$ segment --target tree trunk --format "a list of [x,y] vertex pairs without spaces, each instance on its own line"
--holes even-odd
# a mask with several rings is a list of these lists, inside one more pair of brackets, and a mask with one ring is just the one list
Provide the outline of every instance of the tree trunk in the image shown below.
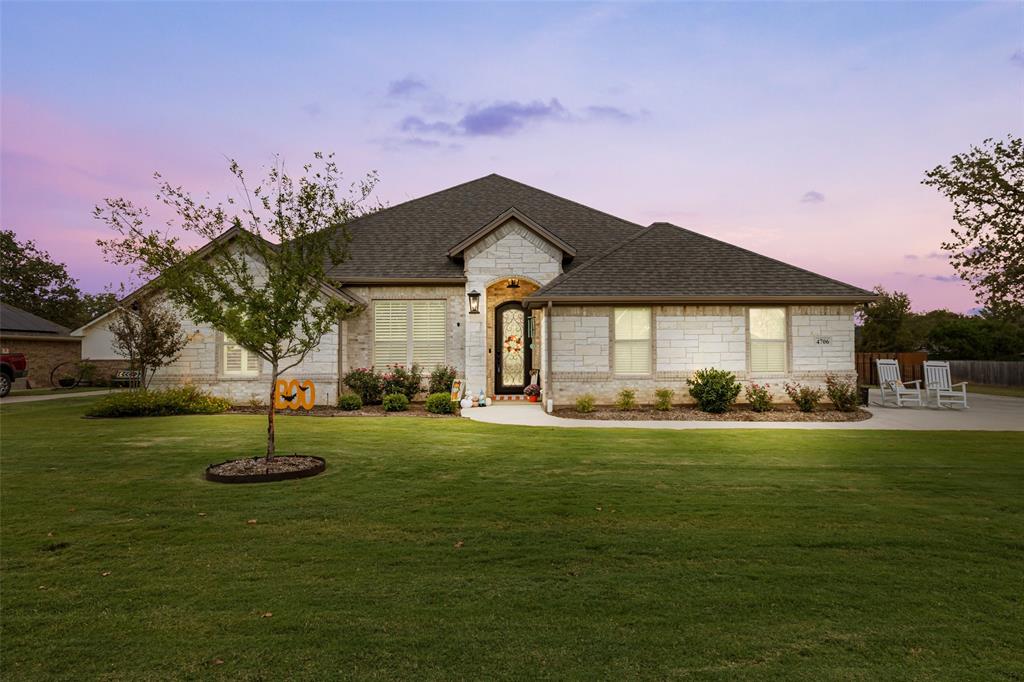
[[268,460],[274,456],[275,450],[275,395],[276,385],[278,378],[278,365],[275,361],[272,365],[272,375],[268,413],[267,445],[266,456]]

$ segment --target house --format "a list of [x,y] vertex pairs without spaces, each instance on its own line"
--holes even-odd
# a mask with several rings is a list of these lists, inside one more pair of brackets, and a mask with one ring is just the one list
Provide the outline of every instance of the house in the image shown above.
[[70,336],[67,328],[6,303],[0,303],[0,344],[5,352],[24,354],[28,361],[28,374],[25,381],[27,387],[50,387],[50,375],[53,368],[64,363],[73,363],[79,361],[81,339]]
[[[498,175],[491,175],[369,214],[350,223],[350,258],[332,271],[336,294],[366,305],[362,315],[342,322],[290,375],[317,382],[319,402],[333,402],[342,389],[341,377],[352,368],[418,363],[426,372],[441,363],[454,366],[472,393],[517,397],[532,380],[542,384],[545,398],[556,404],[571,403],[579,394],[592,393],[599,402],[611,402],[621,388],[635,388],[641,401],[651,401],[655,388],[670,387],[685,396],[685,379],[702,367],[732,370],[739,378],[779,385],[792,380],[820,385],[828,373],[854,377],[854,304],[874,299],[873,293],[668,223],[636,224]],[[153,384],[191,382],[238,401],[265,398],[268,373],[262,361],[212,328],[190,324],[190,342],[178,362],[157,374]],[[86,347],[91,349],[90,328],[84,328]]]

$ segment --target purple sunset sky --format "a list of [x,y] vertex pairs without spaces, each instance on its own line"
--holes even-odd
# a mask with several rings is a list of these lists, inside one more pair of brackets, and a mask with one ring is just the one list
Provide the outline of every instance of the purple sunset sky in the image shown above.
[[2,198],[2,225],[52,252],[90,292],[124,281],[127,274],[105,263],[94,241],[105,229],[90,217],[91,207],[109,195],[152,203],[154,171],[197,192],[225,196],[233,191],[224,158],[235,157],[252,173],[279,152],[294,171],[316,150],[333,151],[352,179],[374,169],[380,172],[379,198],[393,204],[494,171],[644,225],[663,219],[860,286],[881,285],[909,292],[917,309],[968,310],[977,304],[939,249],[952,224],[948,202],[921,182],[924,171],[986,139],[1024,130],[1024,5],[1019,3],[537,4],[2,3]]

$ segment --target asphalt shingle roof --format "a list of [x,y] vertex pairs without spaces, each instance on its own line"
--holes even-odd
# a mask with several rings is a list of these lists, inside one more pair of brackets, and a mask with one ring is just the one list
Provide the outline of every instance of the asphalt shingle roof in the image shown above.
[[69,330],[62,326],[8,304],[0,302],[0,331],[11,333],[34,334],[67,335]]
[[618,297],[715,298],[819,298],[826,297],[871,299],[873,293],[671,224],[662,222],[654,224],[572,271],[564,273],[529,298],[534,300],[603,296]]
[[463,278],[462,261],[448,257],[448,250],[509,209],[516,208],[575,249],[577,255],[565,265],[567,271],[606,251],[617,243],[641,230],[641,226],[498,175],[493,174],[373,213],[350,222],[350,258],[329,273],[343,284],[349,279],[432,278]]

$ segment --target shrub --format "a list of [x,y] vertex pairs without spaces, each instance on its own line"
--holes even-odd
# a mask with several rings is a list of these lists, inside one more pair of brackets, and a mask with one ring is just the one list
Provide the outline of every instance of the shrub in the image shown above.
[[380,377],[373,368],[359,368],[349,371],[343,378],[343,384],[359,396],[363,404],[379,404],[383,395]]
[[422,382],[421,369],[418,364],[413,364],[410,369],[400,365],[388,366],[387,370],[381,375],[381,390],[384,395],[395,394],[402,394],[410,401],[420,392]]
[[585,394],[578,397],[575,402],[575,408],[577,412],[586,414],[594,411],[595,407],[595,399],[593,395],[589,394]]
[[428,394],[442,393],[446,393],[450,395],[451,387],[457,376],[457,372],[454,367],[442,365],[437,365],[430,375],[428,385]]
[[667,411],[671,409],[672,405],[672,401],[674,394],[674,390],[665,388],[655,390],[655,409],[661,411]]
[[626,411],[635,409],[637,407],[636,392],[634,389],[622,389],[619,393],[616,402],[616,407],[620,410]]
[[812,412],[817,406],[823,396],[823,392],[819,389],[797,383],[793,384],[786,383],[785,388],[786,393],[802,412]]
[[711,413],[722,413],[728,410],[735,402],[740,392],[741,388],[733,373],[723,370],[712,368],[705,368],[694,373],[693,377],[687,380],[690,395],[695,399],[700,410]]
[[391,393],[385,395],[382,400],[383,408],[386,412],[392,412],[407,411],[409,404],[409,399],[403,393]]
[[232,406],[228,399],[213,396],[200,390],[194,386],[183,386],[161,390],[134,390],[110,394],[93,405],[86,414],[93,417],[167,416],[193,414],[214,414],[224,412]]
[[773,410],[773,394],[767,384],[750,383],[746,388],[745,393],[746,398],[751,407],[754,412],[768,412]]
[[363,405],[363,402],[359,395],[352,393],[341,395],[338,400],[338,407],[344,411],[355,411],[361,409]]
[[856,385],[852,381],[828,374],[826,377],[826,391],[829,398],[837,410],[845,412],[850,412],[858,409],[859,397]]
[[426,400],[425,407],[427,411],[436,414],[448,414],[452,413],[454,404],[450,396],[450,391],[447,390],[442,392],[436,392],[429,395]]

